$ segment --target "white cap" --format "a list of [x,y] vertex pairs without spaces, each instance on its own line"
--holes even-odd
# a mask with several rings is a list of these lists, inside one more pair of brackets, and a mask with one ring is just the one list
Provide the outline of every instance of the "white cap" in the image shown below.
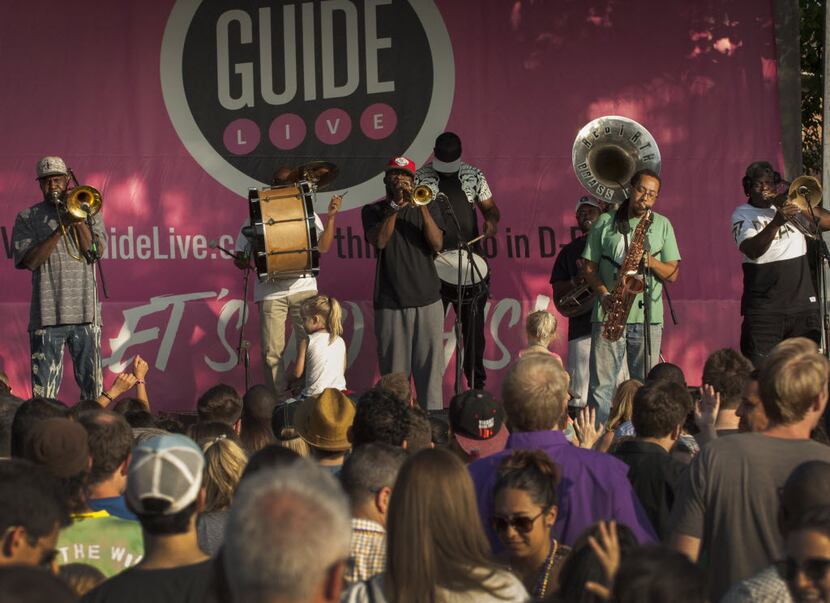
[[598,200],[591,196],[586,195],[581,197],[578,201],[576,205],[576,210],[578,210],[581,205],[590,205],[602,210],[602,206]]
[[58,175],[68,175],[68,171],[65,163],[62,158],[55,156],[48,156],[41,159],[37,164],[37,179]]

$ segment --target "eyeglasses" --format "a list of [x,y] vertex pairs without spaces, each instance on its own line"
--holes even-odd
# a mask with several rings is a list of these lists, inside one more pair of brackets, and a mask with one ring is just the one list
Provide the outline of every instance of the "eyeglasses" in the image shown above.
[[657,199],[659,192],[657,191],[653,191],[646,189],[640,185],[639,185],[634,188],[638,192],[646,199]]
[[526,534],[532,531],[535,521],[540,517],[545,514],[546,510],[542,510],[539,514],[532,518],[520,515],[511,517],[497,516],[493,516],[491,521],[495,532],[505,532],[509,527],[513,527],[518,533]]
[[815,582],[822,581],[830,569],[830,559],[822,558],[808,558],[801,564],[790,558],[777,562],[775,566],[780,576],[787,581],[793,581],[799,572],[802,572],[810,581]]

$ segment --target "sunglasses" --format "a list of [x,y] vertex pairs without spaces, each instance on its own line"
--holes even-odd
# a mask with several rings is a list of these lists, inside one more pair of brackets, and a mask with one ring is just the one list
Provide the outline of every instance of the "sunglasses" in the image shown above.
[[492,516],[492,526],[496,532],[505,532],[510,526],[519,533],[526,534],[532,531],[535,521],[540,517],[545,514],[544,510],[534,517],[529,517],[520,515],[511,517],[497,516]]
[[792,582],[800,571],[811,581],[814,582],[822,581],[830,569],[830,559],[822,558],[810,558],[806,560],[801,564],[790,558],[788,558],[775,564],[777,570],[779,574],[785,581]]

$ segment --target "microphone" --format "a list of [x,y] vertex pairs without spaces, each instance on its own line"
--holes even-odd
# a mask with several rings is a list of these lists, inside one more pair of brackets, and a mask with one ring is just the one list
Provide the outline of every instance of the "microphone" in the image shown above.
[[80,204],[80,209],[87,213],[89,213],[91,208],[90,207],[89,203],[85,202],[84,202]]
[[212,249],[218,249],[229,257],[230,257],[236,260],[242,260],[246,259],[246,255],[243,253],[236,253],[229,250],[219,245],[217,240],[213,239],[208,242],[208,247]]
[[797,191],[798,195],[802,196],[807,197],[809,193],[810,192],[808,187],[803,185],[799,187],[798,187]]
[[60,203],[61,199],[61,192],[58,190],[52,190],[48,193],[50,198],[53,203]]
[[449,202],[448,196],[444,193],[439,191],[436,195],[435,198],[436,201],[443,199],[445,202]]

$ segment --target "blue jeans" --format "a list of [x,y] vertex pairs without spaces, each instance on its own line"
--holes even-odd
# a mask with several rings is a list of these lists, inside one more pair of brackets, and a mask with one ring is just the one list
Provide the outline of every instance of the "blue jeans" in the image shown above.
[[57,398],[63,375],[63,362],[64,346],[68,347],[73,362],[74,376],[81,391],[81,399],[95,399],[101,394],[102,372],[100,352],[100,327],[87,323],[44,327],[30,332],[31,365],[32,373],[32,393],[34,397]]
[[589,365],[590,379],[589,383],[588,404],[597,410],[597,421],[600,426],[606,422],[610,413],[611,403],[618,381],[618,375],[627,356],[629,377],[643,381],[648,370],[660,361],[660,351],[662,335],[662,324],[650,324],[650,346],[651,354],[649,367],[645,369],[644,330],[642,323],[627,324],[620,340],[612,342],[602,337],[602,323],[592,323],[591,352]]

